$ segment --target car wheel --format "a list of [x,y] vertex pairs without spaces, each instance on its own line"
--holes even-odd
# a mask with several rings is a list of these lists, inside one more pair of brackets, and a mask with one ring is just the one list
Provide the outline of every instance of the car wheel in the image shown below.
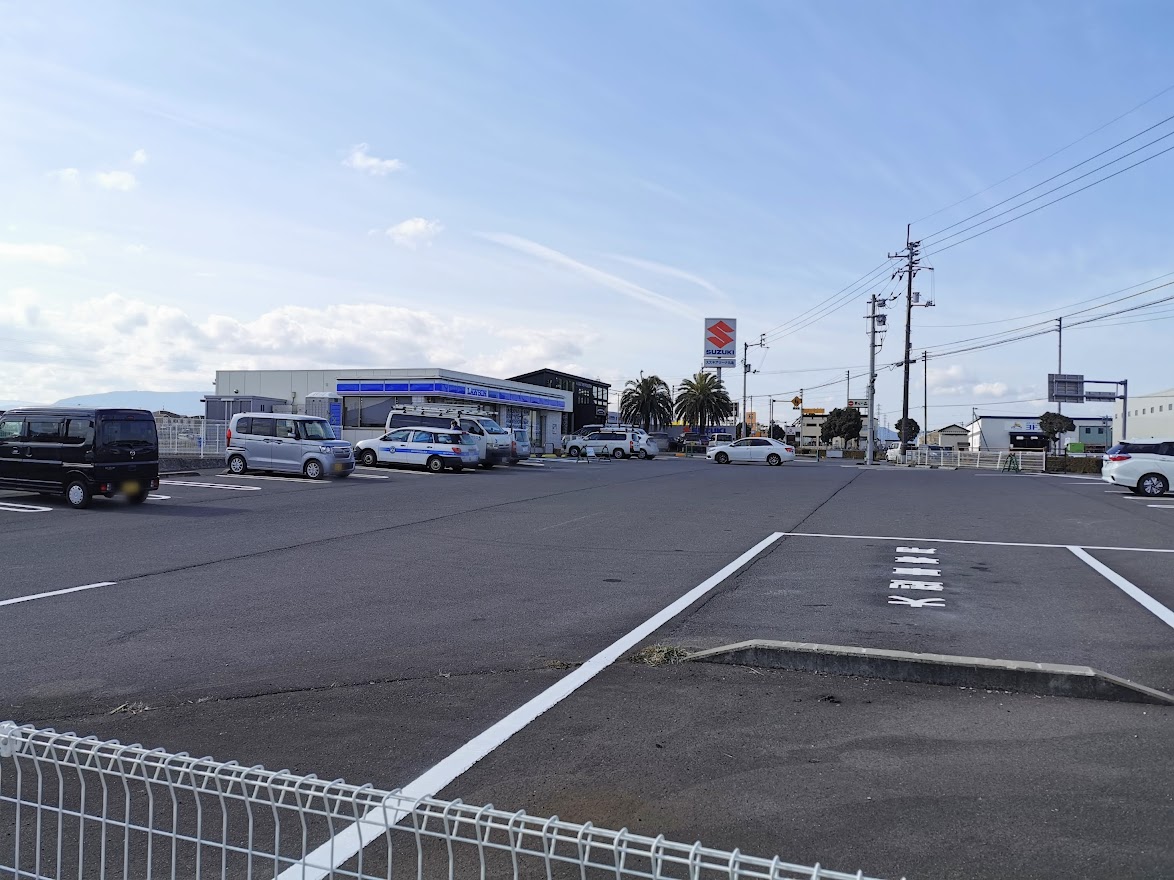
[[137,492],[128,495],[127,498],[130,503],[136,505],[144,503],[149,496],[149,489],[142,489]]
[[361,458],[363,465],[367,467],[376,467],[378,463],[377,453],[371,449],[367,449],[363,451]]
[[321,479],[324,474],[324,469],[321,463],[315,459],[311,459],[304,464],[303,472],[306,477],[314,480]]
[[85,509],[90,505],[92,497],[91,491],[86,483],[82,480],[74,480],[67,485],[65,493],[68,504],[75,509]]
[[576,458],[580,457],[580,451],[579,447],[574,446],[569,449],[568,454],[571,458]]
[[625,458],[626,456],[622,448],[616,447],[612,452],[612,457],[617,460]]
[[247,465],[245,459],[240,455],[232,455],[228,462],[228,467],[231,473],[239,475],[244,474],[247,470]]
[[459,472],[463,471],[464,465],[460,463],[452,465],[452,470],[459,473]]
[[638,458],[642,460],[649,458],[648,452],[644,449],[640,449],[638,452]]
[[715,454],[714,460],[720,464],[725,464],[729,463],[729,457],[727,453],[723,452],[719,452]]
[[781,465],[782,461],[781,457],[776,453],[772,453],[768,455],[766,460],[768,465],[773,466],[777,466]]
[[1148,497],[1158,497],[1164,495],[1169,489],[1168,481],[1161,474],[1153,473],[1142,476],[1138,483],[1139,494]]
[[486,470],[492,469],[494,467],[494,463],[490,461],[491,462],[481,462],[480,467]]
[[438,456],[430,456],[426,462],[426,466],[427,470],[433,473],[440,473],[443,469],[443,460]]

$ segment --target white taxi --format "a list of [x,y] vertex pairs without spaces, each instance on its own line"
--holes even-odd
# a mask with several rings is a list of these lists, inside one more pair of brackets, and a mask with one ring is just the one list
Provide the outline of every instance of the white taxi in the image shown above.
[[438,473],[447,468],[460,472],[464,467],[475,467],[481,458],[475,438],[461,432],[422,426],[395,429],[378,438],[362,441],[356,444],[356,456],[364,466],[373,467],[381,464],[423,467],[432,472]]
[[708,447],[706,454],[707,459],[723,464],[734,462],[763,463],[775,466],[795,460],[795,452],[792,446],[773,439],[758,437],[752,437],[735,441],[727,445]]

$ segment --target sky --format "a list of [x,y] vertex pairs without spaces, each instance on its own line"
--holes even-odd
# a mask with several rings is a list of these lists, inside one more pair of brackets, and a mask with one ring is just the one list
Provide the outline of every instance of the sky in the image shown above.
[[[749,348],[751,410],[792,419],[791,399],[803,387],[806,406],[830,408],[865,396],[867,296],[895,291],[885,260],[912,236],[951,245],[946,236],[1015,204],[996,204],[1156,124],[1151,132],[1022,197],[1028,199],[1174,130],[1174,67],[1168,62],[1174,7],[1165,2],[679,2],[396,2],[0,3],[0,400],[44,401],[107,390],[210,391],[217,368],[440,367],[504,377],[546,366],[622,384],[644,372],[676,383],[700,369],[704,318],[734,317]],[[913,356],[929,349],[927,396],[919,363],[910,384],[915,419],[928,397],[930,427],[968,421],[974,411],[1034,415],[1046,410],[1046,375],[1057,370],[1057,333],[957,355],[947,343],[1029,325],[1174,279],[1174,152],[936,255],[929,243],[914,287],[935,307],[913,309]],[[1129,381],[1135,394],[1174,386],[1170,304],[1064,332],[1063,371]],[[891,425],[901,412],[902,303],[893,300],[877,378],[877,411]],[[1072,186],[1077,187],[1174,144],[1172,137]],[[838,308],[808,324],[803,314],[839,293]],[[1104,309],[1174,296],[1173,286]],[[1067,413],[1100,415],[1106,404],[1064,408]],[[931,235],[993,205],[989,214]],[[851,287],[879,266],[876,282]],[[738,398],[742,376],[725,375]]]

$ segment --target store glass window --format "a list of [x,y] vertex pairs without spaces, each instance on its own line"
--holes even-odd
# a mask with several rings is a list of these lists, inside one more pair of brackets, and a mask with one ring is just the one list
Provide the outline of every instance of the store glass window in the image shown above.
[[350,428],[383,428],[393,407],[399,405],[409,405],[413,402],[410,396],[346,396],[343,400],[343,426]]

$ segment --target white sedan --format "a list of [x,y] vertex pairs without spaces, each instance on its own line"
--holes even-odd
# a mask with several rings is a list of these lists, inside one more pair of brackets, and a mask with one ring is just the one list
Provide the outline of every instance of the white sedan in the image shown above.
[[795,460],[795,452],[794,447],[773,439],[752,437],[739,440],[724,446],[709,447],[706,453],[706,458],[721,464],[733,462],[762,462],[774,466]]

